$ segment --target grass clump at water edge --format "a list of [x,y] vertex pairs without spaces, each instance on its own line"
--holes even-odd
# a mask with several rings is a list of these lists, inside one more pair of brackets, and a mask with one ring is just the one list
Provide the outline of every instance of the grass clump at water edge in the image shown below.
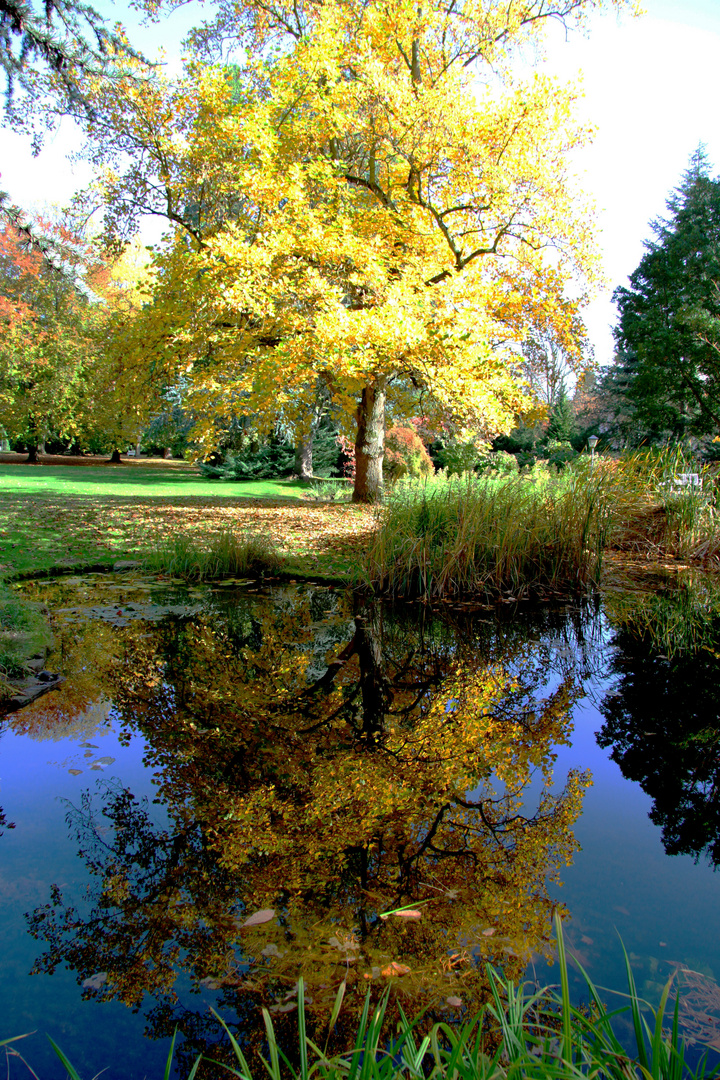
[[467,477],[426,484],[398,485],[387,501],[379,526],[357,568],[357,576],[379,592],[437,598],[468,593],[510,591],[516,595],[539,591],[578,590],[597,580],[609,521],[607,489],[602,477],[584,469],[554,474]]
[[212,537],[202,546],[194,538],[181,534],[159,542],[144,560],[146,567],[155,572],[163,572],[187,579],[200,581],[242,576],[260,576],[265,573],[273,573],[280,569],[281,559],[269,538],[255,533],[239,535],[231,530],[225,530]]
[[[717,1080],[720,1066],[709,1069],[706,1053],[693,1068],[679,1029],[679,996],[669,1017],[667,1013],[673,978],[665,986],[657,1010],[639,997],[627,952],[625,956],[628,993],[619,995],[625,1002],[618,1010],[608,1011],[597,988],[576,960],[588,992],[590,1008],[577,1009],[570,1000],[568,968],[560,918],[555,916],[561,985],[534,990],[526,984],[518,986],[488,966],[492,998],[476,1015],[458,1023],[437,1022],[428,1030],[422,1028],[423,1016],[408,1020],[401,1007],[395,1032],[388,1031],[385,1021],[389,990],[373,1010],[368,992],[352,1049],[330,1056],[307,1035],[303,979],[297,985],[298,1046],[290,1059],[278,1042],[270,1013],[264,1008],[265,1052],[258,1069],[253,1069],[228,1025],[216,1014],[230,1041],[237,1065],[220,1065],[223,1076],[226,1072],[242,1080],[257,1080],[261,1076],[275,1080],[309,1080],[314,1076],[335,1080],[568,1080]],[[634,1045],[630,1050],[618,1040],[613,1024],[621,1015],[628,1019]],[[346,985],[341,983],[327,1029],[328,1039],[341,1012]],[[71,1080],[80,1080],[78,1073],[60,1048],[50,1040]],[[215,1067],[220,1063],[199,1056],[187,1077],[192,1080],[205,1064]],[[175,1042],[174,1035],[165,1071],[165,1080],[170,1076]]]

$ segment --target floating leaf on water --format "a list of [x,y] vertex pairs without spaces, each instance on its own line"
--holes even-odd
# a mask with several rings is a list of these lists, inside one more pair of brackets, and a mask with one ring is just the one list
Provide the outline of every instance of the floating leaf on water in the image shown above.
[[90,766],[91,771],[101,771],[103,770],[103,766],[99,764],[95,763]]
[[240,929],[252,927],[266,923],[275,918],[275,909],[261,909],[250,916],[238,925]]
[[389,978],[389,977],[402,976],[410,973],[411,969],[406,965],[393,961],[386,968],[382,969],[382,975]]
[[70,775],[77,776],[82,774],[82,770],[71,768],[67,770]]
[[496,932],[495,928],[491,927],[483,930],[481,935],[488,937],[493,936]]
[[455,996],[451,996],[446,999],[447,1004],[453,1007],[461,1007],[463,1003],[461,998]]
[[85,979],[82,983],[82,988],[85,989],[99,990],[108,980],[108,976],[106,972],[99,972]]
[[594,939],[591,938],[585,935],[584,935],[582,936],[581,937],[581,942],[587,945],[591,945],[594,944]]
[[412,909],[406,910],[397,911],[393,914],[397,917],[408,919],[420,919],[422,916],[422,912],[419,910]]
[[221,980],[216,979],[218,978],[208,976],[200,980],[200,986],[210,990],[216,990],[220,988],[222,984]]
[[293,1002],[283,1005],[279,1005],[271,1006],[269,1010],[272,1013],[288,1013],[295,1010],[298,1006]]
[[97,745],[88,742],[84,742],[79,744],[79,748],[86,749],[98,749]]
[[117,760],[111,756],[104,756],[96,759],[93,765],[97,765],[106,766],[114,763]]

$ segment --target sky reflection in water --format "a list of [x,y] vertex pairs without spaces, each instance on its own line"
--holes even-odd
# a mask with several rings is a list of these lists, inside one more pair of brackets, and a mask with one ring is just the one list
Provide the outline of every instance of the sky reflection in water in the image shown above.
[[[274,1008],[278,1026],[294,1024],[292,986],[303,973],[320,1025],[342,978],[348,979],[348,1030],[369,985],[378,994],[391,978],[408,1008],[429,1006],[436,1017],[454,1015],[448,996],[472,1009],[485,992],[481,958],[519,974],[531,958],[542,981],[553,975],[544,965],[555,898],[569,908],[568,938],[599,984],[622,987],[618,931],[636,962],[639,982],[651,994],[679,961],[713,978],[720,973],[717,927],[717,881],[701,849],[714,842],[715,657],[705,649],[701,681],[696,664],[657,659],[658,648],[617,633],[591,608],[494,620],[493,611],[454,612],[443,622],[417,608],[395,613],[378,606],[355,610],[328,590],[214,590],[97,578],[32,587],[58,614],[58,650],[54,666],[68,675],[66,686],[13,717],[0,743],[0,803],[17,827],[0,838],[3,987],[7,1035],[37,1028],[54,1036],[84,1071],[156,1076],[176,1022],[186,1038],[180,1073],[200,1049],[220,1053],[208,1003],[239,1024],[251,1049],[261,1002]],[[648,795],[597,744],[599,730],[621,734],[624,767],[651,762],[639,778],[658,802],[661,823],[694,854],[667,858]],[[699,700],[701,753],[685,722],[672,735],[679,704]],[[60,1073],[35,1036],[26,1053],[45,1078]],[[642,731],[664,710],[664,738],[645,756]],[[248,930],[241,922],[260,908],[277,912],[272,919]],[[595,778],[576,825],[584,769]],[[421,918],[378,915],[408,904]],[[32,940],[21,915],[36,910]],[[676,763],[683,782],[667,796]],[[570,867],[574,835],[582,846]]]

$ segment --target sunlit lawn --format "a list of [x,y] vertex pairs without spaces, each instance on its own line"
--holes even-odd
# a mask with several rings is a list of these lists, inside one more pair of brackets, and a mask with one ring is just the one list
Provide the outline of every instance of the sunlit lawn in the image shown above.
[[172,534],[188,533],[201,545],[204,537],[227,528],[241,534],[250,531],[268,536],[286,559],[286,569],[294,572],[343,577],[351,547],[363,543],[374,522],[370,514],[346,504],[321,504],[305,501],[303,487],[289,480],[230,482],[206,480],[187,463],[130,463],[117,466],[30,466],[0,463],[0,576],[10,576],[38,569],[136,558]]
[[129,464],[78,467],[64,466],[31,466],[0,463],[0,495],[11,494],[36,497],[61,495],[65,497],[151,498],[162,499],[181,497],[301,499],[305,491],[298,483],[291,480],[268,480],[232,482],[205,479],[194,466],[184,463],[142,465],[133,463]]

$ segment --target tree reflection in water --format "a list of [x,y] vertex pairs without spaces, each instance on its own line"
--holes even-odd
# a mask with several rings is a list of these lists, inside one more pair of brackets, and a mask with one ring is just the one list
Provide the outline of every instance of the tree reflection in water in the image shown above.
[[[390,982],[406,1009],[448,1016],[455,998],[473,1010],[485,995],[485,959],[520,977],[532,953],[547,950],[553,906],[546,889],[576,849],[572,831],[588,776],[573,772],[560,792],[551,793],[553,749],[568,738],[575,687],[570,675],[548,690],[544,663],[509,635],[507,663],[479,661],[476,641],[435,623],[388,620],[382,608],[370,605],[352,615],[330,594],[284,594],[254,605],[115,628],[111,648],[101,622],[60,629],[68,671],[77,650],[97,656],[95,697],[113,700],[126,740],[141,731],[158,787],[158,812],[117,782],[105,783],[67,815],[95,884],[85,908],[66,906],[59,890],[29,917],[31,932],[47,946],[35,969],[47,973],[66,963],[82,982],[102,972],[85,993],[138,1008],[149,994],[148,1036],[167,1036],[178,1024],[189,1059],[199,1051],[221,1055],[219,1027],[205,1006],[187,1008],[187,991],[218,990],[217,1009],[236,1022],[248,1045],[261,1045],[260,1003],[269,1007],[279,1025],[292,1023],[298,977],[307,987],[311,1028],[321,1038],[339,985],[348,986],[335,1043],[349,1039],[368,989],[378,996]],[[534,812],[525,806],[531,777],[541,777]],[[242,926],[257,911],[273,912],[255,926]],[[95,632],[103,644],[93,653]]]
[[599,746],[612,749],[611,755],[627,778],[639,783],[653,801],[650,819],[661,828],[664,847],[669,855],[687,854],[699,859],[704,854],[715,867],[720,863],[720,589],[710,575],[687,575],[676,587],[614,599],[609,615],[617,628],[610,672],[618,677],[600,708],[606,720],[598,736]]

